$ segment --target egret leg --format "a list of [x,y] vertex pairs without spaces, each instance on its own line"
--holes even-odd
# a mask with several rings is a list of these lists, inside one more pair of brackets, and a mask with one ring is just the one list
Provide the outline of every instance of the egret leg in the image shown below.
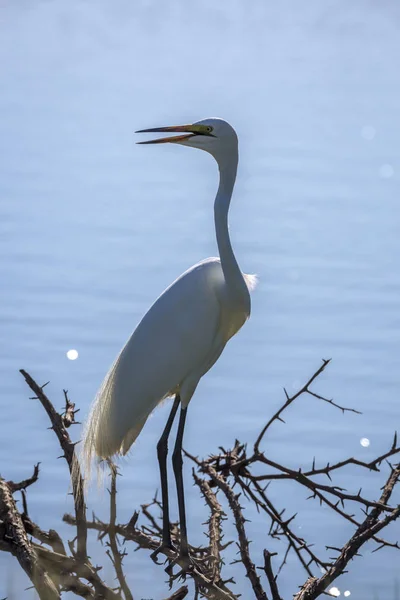
[[178,501],[180,525],[180,558],[182,558],[186,561],[189,557],[187,535],[186,518],[182,467],[183,469],[182,448],[183,436],[187,412],[187,408],[181,408],[177,435],[172,460],[176,483]]
[[168,443],[168,439],[177,410],[180,403],[180,397],[177,393],[165,427],[157,445],[157,453],[159,464],[161,484],[162,500],[163,525],[162,528],[162,545],[152,554],[152,558],[155,559],[158,553],[167,548],[173,549],[172,548],[170,532],[169,509],[168,487],[167,476],[167,465]]

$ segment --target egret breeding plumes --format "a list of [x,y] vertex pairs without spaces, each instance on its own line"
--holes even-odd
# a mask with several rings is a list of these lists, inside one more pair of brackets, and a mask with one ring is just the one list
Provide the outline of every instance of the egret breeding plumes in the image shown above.
[[214,204],[215,226],[219,257],[208,258],[194,265],[169,286],[154,303],[137,326],[108,372],[93,404],[84,433],[82,456],[87,473],[93,458],[108,459],[116,455],[125,455],[140,433],[150,414],[163,399],[174,396],[172,409],[157,447],[161,481],[163,516],[163,535],[161,548],[172,548],[170,533],[167,470],[168,437],[176,414],[180,406],[179,422],[172,462],[176,480],[180,525],[180,543],[179,556],[185,563],[188,553],[182,469],[182,442],[188,405],[201,378],[216,362],[229,339],[234,336],[250,316],[250,293],[256,282],[255,276],[242,274],[233,252],[228,229],[228,212],[236,177],[238,161],[238,140],[235,130],[222,119],[210,118],[188,125],[148,129],[136,133],[160,132],[177,133],[178,135],[139,143],[146,144],[174,143],[204,150],[213,156],[219,167],[219,185]]

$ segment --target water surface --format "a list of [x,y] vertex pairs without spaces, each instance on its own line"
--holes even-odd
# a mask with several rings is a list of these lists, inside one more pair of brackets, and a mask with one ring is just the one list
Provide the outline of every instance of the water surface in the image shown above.
[[[0,461],[2,476],[16,480],[26,477],[35,461],[41,461],[41,479],[28,493],[31,516],[45,528],[54,527],[68,535],[59,518],[72,507],[67,492],[67,467],[56,460],[59,450],[40,406],[31,400],[17,369],[24,367],[40,382],[49,380],[48,393],[59,408],[62,403],[62,389],[67,387],[85,416],[100,381],[127,337],[153,300],[176,276],[199,259],[216,254],[212,206],[218,174],[208,155],[181,147],[135,147],[134,129],[188,122],[208,116],[222,116],[236,127],[240,141],[240,169],[230,217],[232,241],[243,271],[258,273],[260,282],[253,298],[252,317],[199,387],[190,406],[185,445],[190,452],[202,456],[233,443],[235,437],[251,442],[283,398],[282,385],[292,391],[316,369],[322,356],[334,358],[318,389],[342,403],[363,411],[363,416],[344,415],[307,398],[288,412],[286,425],[275,425],[265,445],[269,455],[291,466],[310,465],[315,454],[321,462],[356,455],[367,460],[386,449],[398,422],[400,373],[399,258],[400,249],[399,172],[400,13],[397,3],[288,1],[279,3],[205,2],[77,2],[64,3],[2,1],[0,25],[1,92],[0,97],[0,242],[2,294],[0,317],[1,430]],[[150,419],[129,460],[124,463],[119,496],[119,519],[126,522],[138,505],[151,499],[158,484],[155,445],[169,410],[165,405]],[[372,545],[336,585],[355,599],[391,597],[398,556],[385,550],[371,556]],[[296,526],[319,547],[342,544],[353,530],[289,488],[275,486],[271,494],[278,505],[299,512]],[[142,551],[127,558],[135,598],[167,596],[164,573]],[[203,502],[189,482],[189,466],[186,471],[190,537],[202,543]],[[14,585],[27,586],[11,557],[0,554],[0,598]],[[262,548],[269,543],[259,516],[248,510],[254,559],[260,565]],[[383,479],[349,470],[344,484],[375,496]],[[281,593],[288,599],[305,577],[292,559],[281,584]],[[100,514],[107,514],[107,496],[95,498],[93,502]],[[73,347],[80,353],[77,361],[68,360],[65,353]],[[248,595],[247,583],[239,579],[237,591]],[[371,440],[368,448],[360,446],[362,436]],[[18,597],[31,598],[33,593],[20,591]],[[227,523],[227,538],[234,531]]]

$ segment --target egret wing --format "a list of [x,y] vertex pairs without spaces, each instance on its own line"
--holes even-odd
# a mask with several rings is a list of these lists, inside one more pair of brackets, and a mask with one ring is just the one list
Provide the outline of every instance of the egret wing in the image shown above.
[[99,392],[93,407],[85,437],[85,455],[90,458],[95,454],[102,457],[108,457],[120,452],[125,453],[140,432],[148,416],[161,400],[177,391],[188,381],[194,390],[200,377],[214,364],[222,349],[218,334],[221,310],[218,291],[224,280],[219,259],[208,259],[192,267],[163,292],[143,318],[127,342],[108,373]]

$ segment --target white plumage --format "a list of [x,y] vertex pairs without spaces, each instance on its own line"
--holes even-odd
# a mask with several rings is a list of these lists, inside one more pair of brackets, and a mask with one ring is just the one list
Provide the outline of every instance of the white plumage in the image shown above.
[[[108,458],[116,454],[126,454],[141,431],[149,415],[163,399],[180,392],[182,405],[187,406],[201,377],[210,369],[220,355],[226,343],[240,328],[248,316],[244,313],[231,311],[224,287],[225,281],[219,258],[208,258],[191,267],[166,289],[147,312],[126,343],[106,376],[93,405],[84,438],[84,454],[88,462],[95,457]],[[256,279],[255,275],[244,275],[249,291],[255,287]]]

